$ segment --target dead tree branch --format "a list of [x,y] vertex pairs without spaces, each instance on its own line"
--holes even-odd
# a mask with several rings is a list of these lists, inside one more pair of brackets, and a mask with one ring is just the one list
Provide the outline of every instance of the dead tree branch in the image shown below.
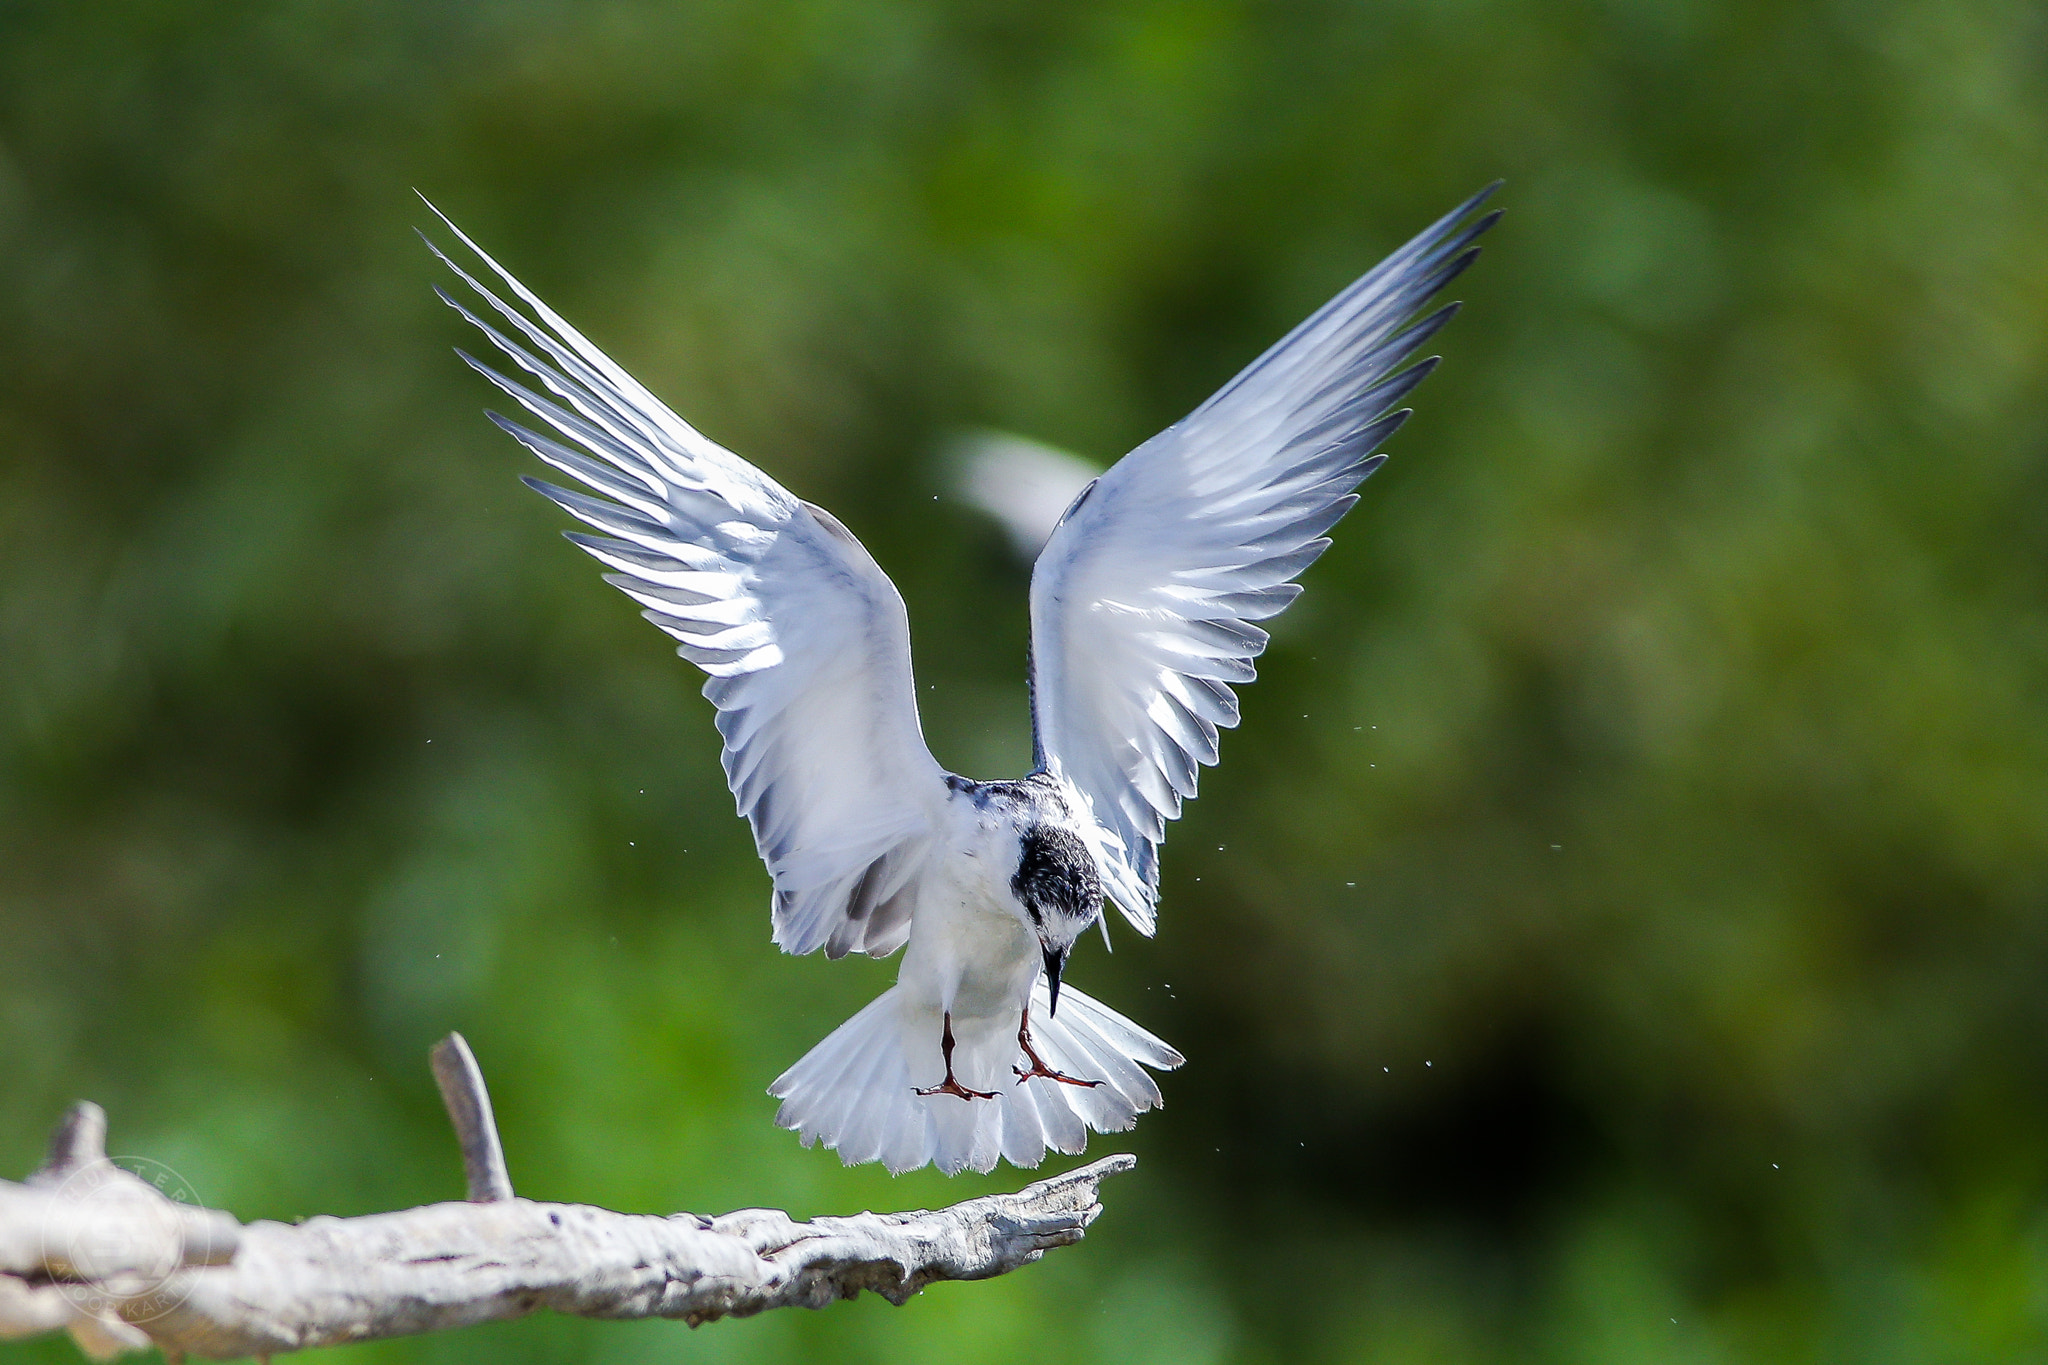
[[940,1210],[798,1220],[769,1209],[717,1216],[624,1214],[590,1206],[540,1203],[514,1197],[480,1071],[465,1042],[453,1034],[434,1049],[433,1064],[462,1149],[471,1200],[361,1217],[239,1224],[228,1215],[182,1203],[104,1156],[105,1117],[96,1105],[81,1102],[60,1122],[45,1165],[21,1184],[0,1181],[0,1339],[67,1329],[95,1359],[157,1345],[169,1356],[239,1357],[426,1332],[520,1316],[541,1308],[599,1318],[681,1318],[692,1325],[787,1306],[819,1307],[868,1289],[900,1305],[929,1282],[991,1278],[1030,1263],[1052,1248],[1076,1243],[1100,1211],[1098,1182],[1136,1164],[1130,1156],[1113,1156],[1009,1194],[986,1196]]
[[430,1064],[462,1150],[469,1201],[483,1204],[515,1198],[488,1095],[479,1066],[465,1039],[458,1033],[450,1033],[430,1051]]

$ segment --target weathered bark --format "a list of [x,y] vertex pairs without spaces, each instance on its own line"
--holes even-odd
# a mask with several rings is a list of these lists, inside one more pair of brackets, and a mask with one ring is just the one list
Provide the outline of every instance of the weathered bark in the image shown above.
[[242,1225],[224,1214],[180,1203],[104,1157],[104,1114],[89,1102],[77,1105],[60,1126],[45,1165],[21,1184],[0,1181],[0,1339],[66,1329],[96,1358],[159,1345],[167,1353],[229,1358],[431,1331],[523,1315],[541,1307],[590,1318],[681,1318],[691,1324],[789,1306],[819,1307],[868,1289],[900,1305],[928,1282],[990,1278],[1037,1260],[1046,1250],[1078,1241],[1100,1211],[1098,1182],[1136,1164],[1130,1156],[1112,1156],[1013,1193],[987,1196],[940,1210],[795,1221],[781,1211],[747,1210],[718,1217],[638,1215],[513,1198],[480,1072],[458,1036],[436,1048],[435,1068],[462,1146],[472,1199],[368,1216]]

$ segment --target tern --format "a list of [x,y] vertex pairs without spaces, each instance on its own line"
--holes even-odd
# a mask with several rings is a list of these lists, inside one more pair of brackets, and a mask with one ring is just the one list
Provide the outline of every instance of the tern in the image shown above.
[[1160,843],[1240,712],[1234,688],[1251,681],[1268,636],[1256,623],[1283,611],[1409,410],[1398,405],[1437,363],[1415,356],[1459,306],[1423,307],[1477,256],[1489,185],[1351,284],[1186,417],[1129,453],[1075,497],[1035,560],[1029,596],[1033,771],[1014,781],[973,781],[942,769],[921,736],[904,600],[874,558],[838,520],[695,430],[434,210],[518,308],[427,241],[483,307],[437,292],[540,389],[458,354],[554,434],[488,414],[526,449],[588,491],[524,480],[599,535],[566,532],[707,677],[728,783],[772,878],[772,941],[791,954],[904,954],[897,982],[773,1082],[777,1123],[855,1163],[879,1160],[894,1173],[934,1164],[947,1174],[1082,1152],[1089,1132],[1121,1131],[1162,1100],[1151,1070],[1179,1067],[1179,1052],[1061,979],[1075,942],[1113,904],[1142,935],[1155,932]]

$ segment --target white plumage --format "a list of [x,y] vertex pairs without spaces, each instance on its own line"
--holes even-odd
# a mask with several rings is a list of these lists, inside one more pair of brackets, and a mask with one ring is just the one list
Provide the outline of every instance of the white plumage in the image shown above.
[[1329,546],[1323,534],[1357,501],[1353,490],[1385,460],[1374,449],[1409,416],[1397,403],[1434,368],[1434,359],[1400,369],[1455,312],[1454,304],[1410,325],[1419,308],[1477,255],[1470,243],[1499,216],[1495,213],[1458,227],[1492,191],[1490,187],[1407,244],[1283,338],[1191,414],[1124,457],[1078,500],[1036,560],[1031,595],[1035,731],[1041,764],[1057,764],[1090,799],[1098,819],[1115,837],[1105,880],[1120,909],[1143,933],[1152,933],[1159,843],[1184,801],[1195,796],[1197,767],[1218,761],[1218,728],[1235,726],[1240,713],[1232,685],[1250,682],[1269,636],[1252,622],[1278,615],[1302,590],[1293,580]]
[[[914,1091],[940,1073],[938,1014],[913,1002],[902,987],[892,987],[846,1022],[772,1084],[770,1094],[786,1100],[777,1121],[798,1131],[806,1146],[823,1140],[849,1165],[877,1159],[897,1173],[935,1162],[949,1175],[963,1169],[989,1170],[998,1156],[1020,1167],[1037,1166],[1047,1150],[1068,1154],[1084,1151],[1088,1129],[1107,1133],[1131,1128],[1137,1115],[1162,1103],[1158,1086],[1142,1067],[1171,1070],[1184,1060],[1173,1048],[1072,987],[1063,987],[1060,1014],[1048,1017],[1048,990],[1041,978],[1031,988],[1034,1042],[1051,1067],[1072,1074],[1104,1077],[1106,1084],[1085,1090],[1042,1081],[1018,1085],[1011,1071],[1018,1052],[1008,1020],[993,1021],[975,1038],[962,1037],[955,1056],[962,1083],[998,1093],[994,1101],[961,1101],[948,1095],[919,1096]],[[912,1053],[922,1054],[923,1068],[912,1068]],[[855,1069],[860,1058],[873,1070]]]
[[1179,1053],[1100,1003],[1060,985],[1060,966],[1108,896],[1144,934],[1154,931],[1159,842],[1239,712],[1232,686],[1250,681],[1267,636],[1253,623],[1282,611],[1362,480],[1383,460],[1373,449],[1407,414],[1393,408],[1434,362],[1404,366],[1454,309],[1415,321],[1419,307],[1475,256],[1472,240],[1498,216],[1472,217],[1490,190],[1465,203],[1326,305],[1184,420],[1138,448],[1081,493],[1038,556],[1031,587],[1035,772],[1019,782],[976,783],[945,773],[927,751],[918,720],[904,604],[887,576],[846,528],[684,422],[448,223],[448,227],[529,311],[514,308],[434,248],[499,321],[441,295],[547,392],[543,395],[463,356],[555,436],[492,415],[515,439],[591,492],[526,481],[602,535],[570,534],[708,676],[729,784],[772,876],[774,940],[790,953],[887,955],[908,945],[897,983],[775,1081],[780,1123],[856,1162],[878,1160],[897,1172],[936,1162],[947,1173],[1082,1151],[1088,1130],[1121,1130],[1162,1099],[1146,1068],[1178,1067]]

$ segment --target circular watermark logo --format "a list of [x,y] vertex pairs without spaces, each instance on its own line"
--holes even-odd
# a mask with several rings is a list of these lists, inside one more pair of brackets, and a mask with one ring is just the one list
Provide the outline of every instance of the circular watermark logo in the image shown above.
[[189,1279],[178,1274],[184,1264],[186,1232],[192,1225],[191,1213],[205,1208],[192,1184],[163,1163],[150,1158],[124,1156],[94,1160],[67,1174],[50,1192],[55,1196],[45,1215],[42,1240],[45,1263],[59,1274],[64,1294],[79,1310],[96,1317],[117,1317],[137,1325],[158,1318],[180,1306],[189,1292]]

